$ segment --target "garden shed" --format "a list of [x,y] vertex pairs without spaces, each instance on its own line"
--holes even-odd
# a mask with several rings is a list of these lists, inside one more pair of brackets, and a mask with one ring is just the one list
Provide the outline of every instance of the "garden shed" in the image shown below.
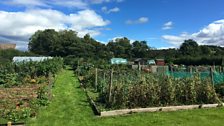
[[147,61],[145,59],[141,58],[138,58],[134,60],[134,64],[139,65],[146,65]]
[[165,60],[163,59],[156,59],[156,65],[160,66],[164,66],[165,64]]
[[119,58],[112,58],[111,60],[111,64],[127,64],[127,59]]
[[37,61],[38,62],[49,59],[52,59],[54,57],[13,57],[13,62],[17,63],[20,62],[24,62]]

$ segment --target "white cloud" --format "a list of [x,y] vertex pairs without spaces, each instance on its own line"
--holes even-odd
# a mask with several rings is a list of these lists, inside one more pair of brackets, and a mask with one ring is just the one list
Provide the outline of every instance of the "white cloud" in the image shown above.
[[31,7],[36,6],[40,6],[44,7],[48,6],[46,3],[41,0],[9,0],[7,1],[3,1],[4,4],[6,4],[18,6],[28,6],[26,7],[33,6]]
[[105,20],[99,15],[92,10],[86,10],[78,11],[77,13],[69,14],[65,14],[61,12],[56,10],[46,9],[39,9],[37,10],[28,10],[24,12],[12,12],[0,11],[0,37],[2,37],[17,41],[28,41],[28,39],[32,34],[38,30],[51,29],[61,30],[64,29],[71,29],[76,31],[79,32],[78,36],[82,36],[88,33],[92,36],[94,36],[99,35],[101,30],[96,29],[106,26],[110,23],[108,20]]
[[141,24],[146,23],[150,20],[146,17],[140,17],[139,19],[135,20],[128,20],[127,19],[126,24]]
[[115,2],[120,3],[118,2],[122,2],[125,0],[2,0],[4,1],[0,1],[0,3],[7,5],[18,6],[23,6],[29,8],[38,7],[51,8],[55,6],[59,6],[71,8],[71,7],[79,9],[85,9],[89,8],[89,5],[92,4],[100,4],[104,3]]
[[86,0],[89,2],[95,4],[107,3],[111,2],[115,2],[119,3],[125,1],[123,0]]
[[[111,39],[108,39],[108,41],[112,41],[112,42],[115,42],[116,41],[116,39],[122,39],[125,38],[124,36],[122,37],[122,36],[118,36]],[[136,41],[135,39],[130,39],[129,37],[128,39],[129,39],[131,44]],[[127,38],[127,37],[126,37]]]
[[176,49],[176,47],[172,46],[168,47],[164,47],[156,48],[160,50],[169,49]]
[[87,9],[89,7],[88,3],[85,2],[81,0],[63,0],[65,1],[59,0],[52,0],[48,2],[48,5],[54,5],[66,7],[71,7],[69,8],[74,7],[80,9]]
[[162,29],[164,30],[168,30],[173,28],[173,23],[174,22],[170,21],[168,22],[167,22],[163,25]]
[[110,2],[110,0],[89,0],[90,3],[96,4],[100,4],[106,2]]
[[189,39],[193,39],[199,43],[199,44],[204,45],[215,45],[224,46],[224,19],[216,21],[215,21],[208,25],[198,32],[192,34],[184,33],[183,33],[178,36],[170,35],[166,35],[162,36],[162,38],[168,41],[168,42],[176,47],[180,46],[183,42],[184,40]]
[[103,12],[108,14],[114,12],[112,13],[118,12],[121,10],[117,7],[116,7],[109,9],[105,6],[100,9],[103,11]]

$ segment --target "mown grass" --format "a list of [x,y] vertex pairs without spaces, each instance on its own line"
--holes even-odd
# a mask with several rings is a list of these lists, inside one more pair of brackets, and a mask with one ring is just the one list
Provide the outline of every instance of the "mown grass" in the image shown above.
[[26,122],[28,126],[215,126],[223,126],[224,108],[208,109],[203,109],[184,111],[168,112],[146,113],[141,113],[124,116],[113,117],[101,118],[95,116],[90,107],[85,94],[79,86],[79,83],[77,79],[74,75],[72,71],[64,70],[58,76],[53,91],[54,97],[51,103],[48,107],[41,109],[37,117],[30,119]]

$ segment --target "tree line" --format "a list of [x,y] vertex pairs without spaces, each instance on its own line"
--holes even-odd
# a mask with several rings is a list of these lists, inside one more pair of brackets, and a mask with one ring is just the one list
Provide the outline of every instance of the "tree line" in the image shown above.
[[107,61],[111,58],[115,57],[120,58],[125,58],[129,60],[132,60],[136,58],[153,59],[160,58],[164,58],[167,63],[183,64],[188,65],[214,65],[212,64],[220,65],[224,65],[224,60],[223,62],[224,54],[224,48],[219,46],[204,45],[200,45],[195,41],[191,39],[184,41],[178,49],[163,49],[161,50],[153,48],[148,45],[146,41],[135,41],[132,43],[127,37],[119,38],[110,41],[106,44],[99,42],[94,39],[88,34],[83,37],[79,37],[77,32],[70,30],[55,31],[54,29],[47,29],[45,30],[40,30],[36,32],[30,37],[28,46],[29,54],[32,53],[39,55],[48,56],[55,56],[75,58],[79,58],[88,59],[90,58],[94,60],[107,60]]

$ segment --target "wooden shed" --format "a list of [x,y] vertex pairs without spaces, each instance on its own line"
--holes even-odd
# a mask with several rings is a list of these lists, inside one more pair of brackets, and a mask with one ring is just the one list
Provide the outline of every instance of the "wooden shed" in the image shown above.
[[164,66],[165,64],[165,60],[163,59],[156,59],[156,65],[160,66]]
[[144,59],[142,58],[138,58],[134,60],[134,64],[137,65],[146,65],[147,63],[148,62]]

